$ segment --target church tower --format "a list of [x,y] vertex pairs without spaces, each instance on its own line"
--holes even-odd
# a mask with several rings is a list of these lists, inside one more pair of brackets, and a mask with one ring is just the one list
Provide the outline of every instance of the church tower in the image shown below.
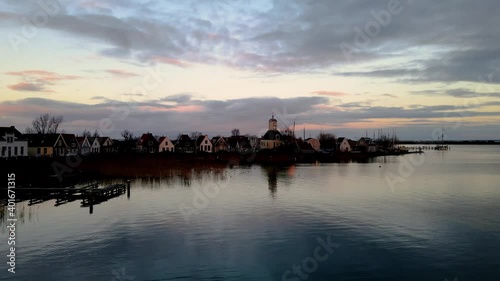
[[277,121],[274,117],[274,114],[273,114],[271,119],[269,119],[269,130],[277,130]]

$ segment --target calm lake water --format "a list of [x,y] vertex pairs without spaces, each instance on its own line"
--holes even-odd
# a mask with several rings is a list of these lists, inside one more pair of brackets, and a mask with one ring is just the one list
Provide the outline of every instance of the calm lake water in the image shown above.
[[0,251],[2,258],[0,280],[72,281],[77,280],[329,280],[500,280],[500,146],[453,146],[449,152],[428,151],[424,154],[377,158],[370,163],[298,165],[284,168],[254,166],[192,172],[167,179],[138,179],[132,182],[130,199],[124,195],[95,206],[92,214],[77,201],[56,207],[53,200],[29,207],[26,201],[18,204],[17,247],[16,274],[8,273],[6,268],[7,242],[6,221],[2,222]]

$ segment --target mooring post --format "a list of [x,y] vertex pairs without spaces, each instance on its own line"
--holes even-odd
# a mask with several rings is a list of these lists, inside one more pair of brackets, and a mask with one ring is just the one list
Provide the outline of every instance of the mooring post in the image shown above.
[[89,214],[93,214],[93,193],[91,188],[88,200],[89,206]]
[[127,198],[130,199],[130,180],[127,180]]

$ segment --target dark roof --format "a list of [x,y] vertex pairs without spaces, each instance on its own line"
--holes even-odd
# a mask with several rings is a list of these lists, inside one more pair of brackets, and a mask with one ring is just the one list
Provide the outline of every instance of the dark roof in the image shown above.
[[0,127],[0,140],[6,141],[5,140],[4,138],[5,134],[14,134],[14,136],[17,140],[22,141],[26,140],[26,138],[13,126],[9,127]]
[[337,139],[337,143],[341,143],[345,138],[346,137],[340,137]]
[[98,137],[99,144],[102,146],[107,139],[111,139],[108,137]]
[[202,144],[202,142],[205,138],[206,135],[201,135],[197,138],[196,143],[197,147],[198,146]]
[[281,133],[277,130],[268,130],[261,139],[264,140],[276,140],[276,136],[279,136],[279,139],[281,139]]
[[[78,137],[77,135],[76,139],[80,147],[82,147],[84,142],[86,138],[85,136]],[[91,146],[90,142],[89,143]],[[88,138],[87,139],[88,141]]]
[[24,136],[27,138],[29,147],[54,147],[60,135],[61,134],[25,134]]
[[79,143],[74,134],[61,134],[65,142],[68,146],[71,146],[72,143],[75,143],[76,146],[79,146]]
[[153,145],[158,145],[158,142],[151,133],[146,133],[141,136],[141,138],[137,141],[137,145],[146,146],[150,145],[148,143],[149,141],[153,141]]
[[187,134],[183,134],[181,135],[180,135],[175,144],[177,146],[194,146],[194,142]]
[[311,144],[307,142],[296,142],[297,147],[303,151],[315,151]]
[[250,142],[248,137],[246,136],[232,136],[228,138],[226,142],[230,145],[230,147],[234,148],[238,146],[241,148],[251,148]]

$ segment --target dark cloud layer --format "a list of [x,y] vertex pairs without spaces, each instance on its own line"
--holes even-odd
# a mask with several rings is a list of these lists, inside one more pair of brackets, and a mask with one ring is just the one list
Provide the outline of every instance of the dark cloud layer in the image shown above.
[[[407,108],[386,106],[371,106],[365,103],[339,103],[336,110],[322,108],[327,98],[321,97],[305,97],[282,99],[270,97],[234,99],[225,101],[209,100],[198,100],[187,94],[183,94],[171,97],[128,103],[111,100],[96,98],[99,102],[91,106],[73,102],[65,102],[39,98],[31,98],[0,103],[0,109],[11,118],[17,118],[16,126],[28,126],[31,119],[41,113],[62,114],[65,119],[64,130],[76,133],[81,132],[84,128],[91,129],[99,128],[100,121],[107,118],[112,121],[114,129],[104,132],[117,138],[122,129],[131,129],[137,134],[148,131],[163,134],[167,133],[173,135],[184,132],[201,131],[211,134],[224,133],[228,134],[232,128],[240,128],[243,133],[259,135],[266,131],[268,118],[274,113],[282,129],[296,122],[299,129],[303,124],[321,124],[325,126],[341,126],[347,123],[362,123],[379,122],[376,120],[394,120],[390,127],[405,127],[405,123],[400,125],[402,119],[416,120],[414,126],[415,132],[432,127],[432,119],[447,117],[454,118],[462,122],[471,117],[500,117],[500,111],[488,112],[479,110],[484,107],[499,104],[490,102],[480,103],[466,107],[458,107],[449,105],[429,106],[415,105]],[[401,137],[420,137],[410,133]],[[356,132],[348,129],[340,129],[340,132]]]
[[[105,44],[98,52],[105,56],[136,59],[143,63],[161,60],[182,65],[189,62],[214,63],[269,72],[308,71],[313,69],[334,67],[354,63],[396,58],[406,61],[411,66],[376,69],[364,72],[335,72],[340,75],[400,78],[404,77],[408,83],[435,81],[442,82],[475,81],[492,73],[496,77],[489,82],[498,83],[500,52],[498,45],[500,18],[500,2],[493,0],[477,2],[464,0],[424,1],[400,0],[397,13],[387,15],[389,0],[360,1],[332,1],[326,0],[304,1],[258,1],[252,4],[236,1],[217,0],[208,2],[188,1],[178,4],[174,1],[148,1],[140,3],[133,1],[109,1],[61,2],[58,12],[44,27],[66,35],[84,38],[90,43]],[[0,23],[12,24],[22,15],[28,15],[40,9],[34,1],[10,1],[6,6],[7,11],[0,19]],[[343,43],[353,47],[351,57],[348,61],[341,47]],[[412,59],[416,48],[425,50],[428,58]],[[368,41],[356,44],[357,29],[363,31]],[[370,35],[368,27],[378,20],[378,28]]]

